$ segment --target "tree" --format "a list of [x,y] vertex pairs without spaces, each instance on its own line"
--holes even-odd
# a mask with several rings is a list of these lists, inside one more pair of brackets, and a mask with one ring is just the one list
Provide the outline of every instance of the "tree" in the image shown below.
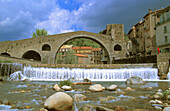
[[68,50],[66,53],[65,59],[64,62],[66,64],[77,64],[77,59],[73,50]]
[[62,64],[63,60],[62,57],[62,53],[60,51],[57,55],[56,60],[56,64]]
[[93,40],[85,38],[75,38],[77,39],[73,39],[65,43],[65,44],[70,45],[81,47],[86,46],[91,46],[93,48],[100,48],[100,45],[96,42]]
[[48,31],[43,28],[44,29],[36,29],[36,32],[33,32],[32,37],[33,38],[43,36],[47,36],[48,35]]

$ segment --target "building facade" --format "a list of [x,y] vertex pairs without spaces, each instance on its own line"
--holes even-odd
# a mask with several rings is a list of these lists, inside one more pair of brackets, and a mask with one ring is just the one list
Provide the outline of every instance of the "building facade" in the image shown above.
[[164,9],[156,10],[153,11],[149,9],[149,11],[143,18],[143,20],[142,20],[133,26],[133,27],[128,33],[129,38],[132,42],[133,48],[132,52],[138,54],[140,54],[140,56],[155,55],[157,54],[156,49],[156,33],[155,29],[156,25],[155,26],[156,19],[158,22],[160,18],[156,18],[154,15]]
[[156,28],[156,44],[157,48],[159,48],[162,54],[163,53],[170,53],[170,6],[167,7],[159,12],[155,14],[155,18],[160,18],[155,20]]

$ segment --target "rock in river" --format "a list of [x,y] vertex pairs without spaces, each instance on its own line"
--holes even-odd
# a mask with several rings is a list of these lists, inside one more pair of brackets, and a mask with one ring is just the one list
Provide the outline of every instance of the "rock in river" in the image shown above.
[[90,91],[95,92],[101,92],[105,89],[101,86],[103,85],[97,84],[93,85],[92,84],[89,88]]
[[144,83],[143,79],[137,76],[134,76],[126,80],[126,83],[129,84],[144,84]]
[[111,91],[115,91],[117,89],[117,85],[114,85],[114,84],[106,88],[107,90]]
[[73,101],[72,97],[67,94],[63,92],[58,92],[52,95],[46,100],[44,106],[46,107],[44,108],[56,110],[59,111],[57,110],[61,111],[65,111],[72,108],[73,102]]
[[81,94],[75,94],[73,97],[75,102],[80,101],[86,101],[87,99],[87,97],[85,95]]
[[58,84],[55,84],[53,87],[54,90],[57,91],[61,91],[61,89]]
[[72,89],[72,87],[71,86],[67,86],[65,85],[61,87],[63,90],[67,91],[71,91]]

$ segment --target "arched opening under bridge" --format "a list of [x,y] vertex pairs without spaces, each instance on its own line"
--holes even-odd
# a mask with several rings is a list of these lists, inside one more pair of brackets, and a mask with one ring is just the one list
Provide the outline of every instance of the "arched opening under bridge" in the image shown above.
[[[75,37],[70,39],[69,39],[64,42],[60,45],[60,48],[56,51],[55,62],[57,64],[109,64],[110,62],[110,58],[108,52],[106,48],[103,44],[103,43],[93,38],[89,37]],[[70,59],[72,58],[74,60],[69,60],[70,57]],[[68,55],[71,55],[69,58]],[[68,62],[69,61],[71,62]]]
[[37,61],[41,61],[41,57],[39,53],[35,51],[31,50],[26,52],[25,52],[22,57],[22,58],[27,59],[32,59]]

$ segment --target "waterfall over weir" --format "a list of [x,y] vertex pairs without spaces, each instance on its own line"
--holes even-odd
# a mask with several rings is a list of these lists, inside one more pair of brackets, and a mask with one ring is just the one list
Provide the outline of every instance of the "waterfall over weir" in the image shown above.
[[158,80],[158,70],[155,68],[135,68],[125,69],[127,68],[121,69],[90,69],[72,68],[73,69],[67,68],[52,68],[34,67],[24,67],[23,71],[23,75],[33,80],[38,81],[57,81],[66,80],[70,78],[74,78],[78,80],[89,79],[93,81],[123,81],[133,76],[137,76],[140,77],[145,80]]

